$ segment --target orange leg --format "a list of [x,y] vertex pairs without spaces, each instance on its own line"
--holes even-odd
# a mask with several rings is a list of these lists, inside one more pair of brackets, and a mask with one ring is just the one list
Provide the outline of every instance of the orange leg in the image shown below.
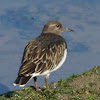
[[45,78],[46,87],[47,89],[46,88],[47,92],[49,89],[48,84],[48,80],[49,74],[47,74]]
[[34,81],[36,90],[37,92],[39,90],[37,84],[37,79],[38,78],[34,77]]

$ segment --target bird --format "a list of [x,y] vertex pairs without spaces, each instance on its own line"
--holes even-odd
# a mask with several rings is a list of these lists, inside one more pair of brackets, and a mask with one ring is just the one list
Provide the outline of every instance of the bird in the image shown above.
[[45,24],[41,33],[41,35],[36,38],[29,41],[24,50],[24,51],[20,67],[18,74],[18,76],[13,84],[16,86],[17,85],[19,85],[21,87],[25,86],[28,81],[30,81],[33,77],[36,91],[40,90],[39,89],[37,83],[37,77],[40,76],[45,76],[46,90],[49,91],[48,80],[50,73],[56,70],[61,67],[65,60],[67,56],[67,44],[65,40],[61,35],[62,32],[65,31],[74,31],[68,28],[63,27],[63,26],[59,21],[55,20],[51,20]]

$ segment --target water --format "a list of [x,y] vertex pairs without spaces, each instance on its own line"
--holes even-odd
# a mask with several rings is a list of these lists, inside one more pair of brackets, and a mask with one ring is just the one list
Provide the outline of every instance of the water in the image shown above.
[[[75,74],[79,74],[90,69],[94,66],[96,65],[100,65],[100,5],[100,1],[96,0],[79,0],[81,1],[75,0],[62,0],[64,1],[58,0],[53,1],[41,0],[36,1],[30,0],[31,1],[23,0],[0,0],[0,94],[9,91],[18,89],[22,89],[18,87],[14,87],[12,83],[13,83],[17,76],[24,48],[28,41],[40,35],[41,32],[44,24],[50,20],[59,20],[64,26],[74,30],[74,32],[63,32],[62,35],[65,39],[68,45],[68,56],[66,60],[66,61],[61,68],[51,74],[49,79],[49,83],[53,82],[57,82],[60,78],[66,79],[67,78],[74,73]],[[38,85],[41,86],[45,85],[44,78],[45,77],[39,77],[38,80]],[[32,80],[26,85],[34,85],[34,83]]]

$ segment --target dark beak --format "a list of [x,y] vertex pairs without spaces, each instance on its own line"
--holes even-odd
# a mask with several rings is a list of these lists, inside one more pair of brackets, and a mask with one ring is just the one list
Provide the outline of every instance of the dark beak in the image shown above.
[[63,31],[74,31],[72,30],[67,28],[63,28]]

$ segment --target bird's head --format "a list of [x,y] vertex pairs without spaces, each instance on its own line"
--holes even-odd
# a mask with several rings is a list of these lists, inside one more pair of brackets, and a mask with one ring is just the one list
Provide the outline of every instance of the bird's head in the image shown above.
[[42,34],[51,33],[60,35],[63,31],[73,31],[73,30],[66,28],[64,28],[62,24],[58,21],[54,20],[47,22],[44,26],[42,33]]

